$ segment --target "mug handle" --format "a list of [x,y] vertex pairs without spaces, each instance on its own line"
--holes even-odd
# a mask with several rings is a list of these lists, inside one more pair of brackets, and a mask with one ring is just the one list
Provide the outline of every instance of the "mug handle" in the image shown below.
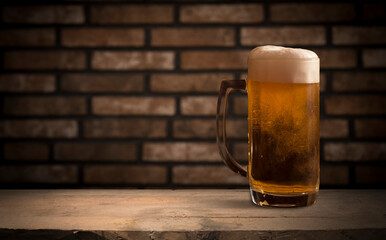
[[247,170],[238,163],[233,157],[228,150],[226,142],[226,117],[227,101],[229,93],[233,90],[246,90],[246,85],[245,80],[227,80],[221,82],[220,92],[219,93],[217,105],[216,124],[216,135],[217,143],[219,150],[221,156],[225,163],[230,169],[236,173],[240,174],[242,176],[247,177]]

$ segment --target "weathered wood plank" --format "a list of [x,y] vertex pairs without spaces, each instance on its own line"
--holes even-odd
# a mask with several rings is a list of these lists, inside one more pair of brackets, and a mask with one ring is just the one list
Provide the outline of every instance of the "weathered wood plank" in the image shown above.
[[15,240],[40,240],[44,239],[67,240],[163,240],[167,239],[174,240],[196,240],[200,239],[213,240],[233,240],[237,239],[248,240],[268,239],[273,240],[282,240],[291,239],[302,240],[317,239],[340,240],[374,240],[383,239],[386,234],[386,229],[362,229],[360,230],[328,230],[306,231],[297,230],[285,231],[214,231],[210,232],[206,231],[172,232],[143,232],[123,231],[119,232],[115,231],[89,231],[35,230],[0,230],[0,239]]
[[[289,231],[293,234],[300,231],[314,231],[322,233],[326,231],[336,231],[337,235],[344,231],[355,230],[378,233],[386,229],[386,190],[321,190],[317,204],[308,207],[284,209],[280,208],[263,208],[252,205],[247,190],[94,190],[0,190],[0,229],[14,229],[35,230],[39,229],[54,230],[81,230],[87,232],[105,231],[105,233],[120,232],[172,233],[199,232],[210,233],[223,232],[242,232],[251,234],[269,232],[277,232],[278,237]],[[228,234],[220,239],[227,239]]]

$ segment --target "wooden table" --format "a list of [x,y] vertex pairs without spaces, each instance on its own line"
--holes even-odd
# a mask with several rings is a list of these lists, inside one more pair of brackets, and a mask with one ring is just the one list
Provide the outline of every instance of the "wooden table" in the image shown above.
[[299,208],[262,208],[251,204],[248,190],[0,190],[0,239],[130,239],[295,239],[382,239],[386,239],[386,190],[321,190],[318,201],[314,206]]

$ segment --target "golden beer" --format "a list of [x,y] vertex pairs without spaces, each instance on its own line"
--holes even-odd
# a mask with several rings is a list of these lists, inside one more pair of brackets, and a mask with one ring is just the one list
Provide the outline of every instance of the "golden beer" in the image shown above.
[[[311,205],[316,201],[319,185],[319,57],[313,52],[308,50],[271,46],[264,46],[253,49],[250,53],[248,59],[248,76],[246,80],[223,81],[220,90],[217,108],[217,141],[221,156],[228,167],[233,171],[249,179],[251,199],[254,203],[260,206],[293,207]],[[241,166],[228,151],[226,141],[226,102],[229,92],[235,89],[246,90],[248,95],[248,123],[249,161],[247,170]]]
[[251,189],[262,194],[267,193],[290,195],[295,195],[303,193],[317,193],[319,184],[319,83],[295,83],[267,82],[252,80],[247,80],[248,102],[248,128],[249,150],[249,164],[248,173]]

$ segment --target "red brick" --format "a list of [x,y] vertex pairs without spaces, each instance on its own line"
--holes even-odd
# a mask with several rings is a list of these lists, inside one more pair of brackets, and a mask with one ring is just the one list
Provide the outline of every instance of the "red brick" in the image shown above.
[[200,4],[198,5],[188,5],[180,7],[180,21],[184,23],[257,23],[263,21],[263,9],[261,4]]
[[355,16],[355,5],[350,3],[285,3],[281,4],[272,4],[270,8],[270,13],[271,21],[276,22],[345,22],[349,21],[354,20]]
[[368,4],[364,4],[362,9],[363,11],[362,19],[365,20],[371,21],[384,20],[386,19],[386,7],[384,3],[370,3]]
[[63,142],[55,144],[54,157],[56,160],[85,161],[132,161],[136,160],[137,152],[137,146],[132,143],[92,143],[88,142],[86,143],[82,142],[72,143]]
[[100,115],[174,115],[175,111],[175,99],[170,97],[94,97],[92,100],[92,113]]
[[72,165],[16,165],[18,166],[13,165],[9,166],[0,166],[0,182],[5,183],[36,183],[59,184],[72,184],[77,183],[78,179],[78,170],[76,166]]
[[186,115],[216,115],[217,103],[217,97],[209,97],[199,96],[197,97],[185,97],[181,98],[181,114]]
[[27,161],[33,160],[31,161],[38,160],[48,160],[49,156],[49,150],[47,145],[42,143],[34,142],[8,142],[10,143],[5,143],[3,147],[4,155],[4,159],[7,160],[29,160]]
[[327,83],[326,74],[321,73],[320,76],[320,92],[325,92],[326,90]]
[[187,120],[175,120],[173,123],[173,137],[176,138],[214,138],[216,135],[216,124],[215,120],[194,119],[191,119]]
[[354,161],[358,162],[379,161],[386,160],[386,143],[379,143],[357,142],[353,143],[326,143],[324,147],[325,160],[330,161]]
[[203,47],[212,46],[234,46],[235,42],[235,34],[234,29],[230,28],[156,28],[151,31],[151,45],[154,46],[205,46]]
[[359,138],[386,138],[386,119],[359,119],[355,120],[355,136]]
[[324,119],[320,120],[320,137],[323,138],[343,138],[348,137],[349,131],[348,123],[347,120],[339,119]]
[[0,29],[0,46],[14,47],[15,46],[39,47],[54,46],[55,42],[55,33],[53,29],[49,28],[37,28],[33,29],[29,28],[24,28],[22,29],[19,28],[15,29]]
[[233,79],[233,74],[222,74],[206,73],[204,74],[152,74],[150,81],[150,87],[151,91],[156,92],[200,92],[198,93],[207,92],[213,92],[217,93],[220,88],[221,81],[226,79],[228,80]]
[[249,149],[247,141],[240,143],[235,143],[233,146],[232,156],[237,160],[237,161],[242,162],[248,161],[248,153]]
[[10,115],[82,115],[86,113],[86,103],[85,98],[81,97],[13,97],[9,98],[5,98],[3,108],[4,113]]
[[366,115],[375,114],[386,114],[386,96],[378,95],[362,95],[360,96],[332,96],[325,99],[325,110],[327,114],[335,115],[346,114]]
[[210,161],[221,161],[220,156],[218,152],[218,148],[216,143],[208,143],[186,142],[163,142],[161,143],[144,143],[143,150],[143,160],[147,161],[166,162],[170,161],[175,162],[185,162]]
[[332,31],[333,37],[332,39],[334,44],[339,45],[361,45],[382,44],[386,43],[386,27],[368,27],[346,26],[343,27],[333,27]]
[[167,181],[167,171],[165,167],[157,166],[132,166],[110,165],[92,165],[90,166],[86,166],[84,170],[84,180],[86,184],[158,184],[165,184]]
[[386,49],[368,49],[363,51],[363,63],[364,67],[369,68],[385,68],[386,66]]
[[322,69],[337,68],[351,68],[356,67],[357,63],[357,55],[355,51],[350,49],[324,49],[320,50],[318,49],[314,49],[314,50],[319,57],[320,59],[320,66]]
[[69,92],[85,92],[83,93],[93,92],[97,93],[104,92],[102,93],[111,92],[142,92],[144,89],[144,76],[139,74],[103,74],[100,73],[96,74],[68,74],[62,75],[61,80],[61,90]]
[[[188,120],[175,120],[173,123],[173,138],[216,138],[216,120],[192,119]],[[227,138],[246,138],[248,133],[247,119],[243,120],[227,120]]]
[[253,46],[264,44],[286,45],[290,45],[294,46],[299,45],[322,45],[326,43],[326,32],[324,27],[245,27],[241,29],[241,41],[242,45]]
[[357,92],[366,91],[373,92],[382,91],[386,91],[386,72],[357,72],[353,73],[347,72],[341,73],[334,73],[333,78],[332,87],[334,91],[341,92]]
[[127,137],[136,138],[162,138],[167,136],[167,124],[165,120],[136,119],[101,119],[99,120],[86,120],[84,123],[84,136],[88,138],[129,138]]
[[232,172],[230,169],[225,166],[176,166],[172,168],[173,178],[173,184],[189,185],[193,185],[197,184],[202,185],[230,185],[228,184],[237,185],[248,185],[248,179]]
[[247,138],[248,136],[248,122],[246,118],[245,119],[239,120],[227,120],[226,126],[227,128],[226,130],[227,138]]
[[48,51],[42,51],[28,50],[26,51],[11,51],[5,52],[3,56],[3,60],[4,68],[14,70],[20,69],[31,70],[78,70],[86,68],[86,56],[84,52],[78,51],[66,51],[62,50]]
[[55,91],[55,76],[50,74],[0,74],[0,92],[51,92]]
[[348,185],[349,183],[349,170],[347,166],[339,166],[321,165],[320,174],[320,184],[323,186],[331,186],[344,185]]
[[4,22],[9,23],[21,23],[44,24],[79,24],[85,21],[84,11],[81,6],[73,5],[61,5],[63,6],[55,5],[43,5],[41,6],[11,6],[3,7],[2,12],[2,17]]
[[99,6],[92,6],[90,10],[90,20],[92,23],[105,24],[137,24],[142,23],[146,24],[155,23],[172,23],[174,19],[174,11],[173,6],[169,5],[101,5]]
[[92,68],[100,70],[152,70],[170,70],[174,69],[174,53],[169,51],[149,51],[145,52],[141,51],[97,51],[93,53],[92,62]]
[[248,100],[247,96],[241,96],[239,97],[234,97],[233,100],[233,113],[239,115],[247,115],[248,113]]
[[356,183],[359,184],[370,184],[374,185],[376,184],[380,184],[384,185],[386,182],[386,176],[385,171],[386,173],[386,167],[365,166],[358,166],[357,165],[355,174],[356,178]]
[[0,123],[0,137],[5,138],[72,138],[77,137],[78,127],[76,121],[70,120],[2,120]]
[[210,69],[217,70],[243,69],[247,69],[247,60],[249,51],[237,50],[233,50],[229,51],[183,51],[181,54],[181,68],[185,70]]
[[145,37],[144,30],[139,28],[127,28],[123,29],[105,28],[66,28],[61,31],[62,40],[61,38],[62,45],[72,47],[76,46],[91,47],[105,47],[109,46],[113,47],[134,46],[143,46]]

